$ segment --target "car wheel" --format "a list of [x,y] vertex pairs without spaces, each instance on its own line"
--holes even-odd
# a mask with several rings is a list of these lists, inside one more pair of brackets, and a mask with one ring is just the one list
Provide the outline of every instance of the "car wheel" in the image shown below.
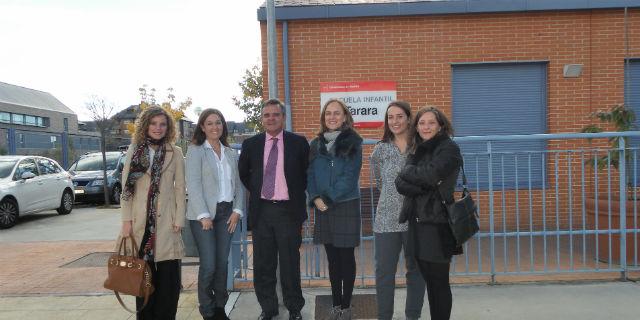
[[112,190],[111,203],[114,204],[120,204],[121,190],[122,192],[121,187],[119,184],[115,184]]
[[59,208],[57,208],[57,212],[61,215],[65,215],[70,213],[72,211],[73,207],[73,195],[70,190],[65,190],[61,198],[61,203]]
[[17,221],[19,213],[17,204],[14,200],[10,199],[4,199],[0,204],[0,229],[4,229],[13,227]]

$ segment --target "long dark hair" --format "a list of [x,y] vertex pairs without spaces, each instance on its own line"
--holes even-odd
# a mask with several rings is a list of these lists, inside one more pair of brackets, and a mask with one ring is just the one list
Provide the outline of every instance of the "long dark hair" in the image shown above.
[[222,113],[217,109],[211,108],[207,108],[201,112],[195,129],[191,141],[192,143],[199,146],[203,144],[206,139],[206,135],[201,128],[208,117],[213,114],[217,115],[220,119],[222,123],[223,127],[223,131],[221,136],[219,140],[224,146],[229,147],[229,145],[227,141],[228,137],[228,130],[226,121]]
[[416,146],[422,142],[424,142],[417,131],[419,119],[426,113],[430,112],[434,114],[437,121],[441,128],[441,132],[437,134],[445,134],[451,138],[454,134],[454,130],[449,120],[444,113],[435,107],[429,106],[422,108],[417,112],[413,121],[413,127],[415,132],[414,137],[415,144]]
[[409,103],[405,101],[400,100],[396,100],[391,102],[388,106],[385,112],[384,121],[384,131],[383,136],[381,140],[383,142],[389,143],[393,141],[394,135],[391,131],[389,127],[388,120],[388,112],[391,107],[396,107],[400,108],[404,112],[407,117],[409,121],[408,127],[408,133],[409,139],[408,141],[410,144],[411,140],[413,131],[411,128],[412,124],[411,117],[411,107]]

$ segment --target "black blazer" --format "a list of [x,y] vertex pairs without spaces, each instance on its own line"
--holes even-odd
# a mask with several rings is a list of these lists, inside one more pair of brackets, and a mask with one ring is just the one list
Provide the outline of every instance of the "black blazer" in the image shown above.
[[[307,218],[307,213],[305,204],[306,200],[306,192],[307,182],[306,171],[308,166],[309,156],[309,145],[306,138],[284,130],[283,140],[284,148],[284,172],[289,194],[288,210],[301,225]],[[250,193],[249,202],[249,225],[252,226],[257,220],[260,209],[260,200],[263,176],[263,164],[265,137],[265,132],[254,136],[246,140],[242,144],[242,148],[238,163],[239,173],[241,181]]]

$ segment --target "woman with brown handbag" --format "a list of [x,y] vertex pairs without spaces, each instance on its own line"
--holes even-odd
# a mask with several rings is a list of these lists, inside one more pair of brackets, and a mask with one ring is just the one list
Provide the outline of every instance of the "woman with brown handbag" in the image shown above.
[[[184,255],[184,247],[181,236],[181,230],[185,222],[185,184],[184,161],[182,150],[174,144],[176,136],[176,127],[174,121],[167,111],[159,107],[148,107],[142,111],[136,122],[136,130],[127,152],[124,170],[122,176],[123,192],[121,201],[122,221],[121,237],[133,236],[140,245],[136,253],[150,265],[152,272],[152,282],[155,289],[146,306],[137,315],[137,319],[175,319],[180,291],[180,260]],[[136,298],[137,309],[141,309],[144,299]]]

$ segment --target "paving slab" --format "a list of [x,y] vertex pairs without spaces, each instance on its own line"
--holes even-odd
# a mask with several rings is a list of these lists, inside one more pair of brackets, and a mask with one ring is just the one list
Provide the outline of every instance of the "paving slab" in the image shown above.
[[[451,320],[460,320],[474,319],[482,320],[521,320],[559,319],[566,320],[636,319],[640,313],[640,284],[633,282],[623,282],[528,284],[502,285],[457,285],[453,287],[454,302]],[[9,319],[136,319],[132,315],[122,309],[112,294],[99,295],[59,296],[35,295],[16,297],[0,297],[0,320]],[[260,308],[253,291],[232,292],[227,308],[232,320],[256,319],[260,312]],[[177,318],[188,320],[201,318],[197,309],[197,294],[194,290],[181,293]],[[307,303],[302,311],[303,319],[314,319],[315,305],[315,296],[331,294],[329,288],[307,288],[302,290]],[[397,288],[395,298],[394,319],[404,319],[404,303],[406,296],[406,288]],[[375,289],[356,289],[355,294],[373,294]],[[288,312],[281,307],[280,314],[276,319],[288,319]],[[422,319],[428,319],[428,302],[425,301]],[[126,297],[125,302],[133,306],[134,300],[130,297]]]

